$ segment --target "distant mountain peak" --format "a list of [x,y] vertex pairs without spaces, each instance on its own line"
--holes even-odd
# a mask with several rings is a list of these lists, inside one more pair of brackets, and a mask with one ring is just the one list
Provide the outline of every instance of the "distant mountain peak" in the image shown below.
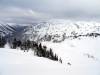
[[99,36],[100,32],[100,23],[96,22],[79,21],[77,21],[65,20],[61,19],[54,19],[46,21],[45,21],[33,23],[31,24],[15,24],[11,23],[3,24],[5,23],[1,24],[0,25],[0,33],[2,33],[6,35],[11,34],[9,35],[13,35],[10,37],[14,37],[24,39],[28,39],[38,41],[51,41],[55,42],[53,41],[60,42],[65,40],[63,39],[68,39],[72,38],[71,39],[80,37],[84,36],[83,37],[87,36],[85,37],[92,37],[90,36],[96,37],[94,36]]

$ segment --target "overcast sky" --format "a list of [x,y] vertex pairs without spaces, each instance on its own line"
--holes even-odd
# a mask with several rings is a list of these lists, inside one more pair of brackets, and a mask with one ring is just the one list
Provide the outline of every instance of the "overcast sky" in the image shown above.
[[78,20],[91,20],[95,21],[93,20],[99,21],[100,17],[100,0],[0,0],[0,21],[9,22],[19,22],[30,23],[34,21],[42,20],[55,19],[66,19],[71,20],[69,19]]

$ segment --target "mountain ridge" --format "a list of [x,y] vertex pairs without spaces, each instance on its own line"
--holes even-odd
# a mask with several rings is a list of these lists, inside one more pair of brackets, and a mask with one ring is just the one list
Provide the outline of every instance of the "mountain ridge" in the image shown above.
[[[4,35],[7,36],[9,35],[9,37],[14,37],[19,39],[22,38],[20,39],[26,40],[28,39],[36,41],[46,41],[61,42],[65,40],[66,39],[73,39],[81,37],[95,37],[100,36],[100,23],[96,22],[92,22],[78,21],[61,20],[60,20],[48,20],[50,21],[45,21],[31,24],[27,24],[23,25],[19,24],[1,24],[0,22],[0,32],[4,37]],[[20,38],[18,38],[19,36]]]

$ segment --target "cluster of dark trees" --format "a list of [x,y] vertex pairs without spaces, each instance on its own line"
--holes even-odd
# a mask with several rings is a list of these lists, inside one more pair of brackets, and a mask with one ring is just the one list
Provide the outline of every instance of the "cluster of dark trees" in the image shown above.
[[6,40],[5,37],[1,36],[0,37],[0,48],[4,48],[5,44],[6,44]]
[[80,37],[95,37],[93,38],[100,36],[100,33],[89,33],[82,35],[75,35],[78,33],[74,34],[72,35],[74,36],[68,36],[65,38],[73,38],[74,39]]
[[28,53],[29,49],[35,50],[34,51],[34,55],[36,55],[40,57],[44,57],[55,61],[58,61],[58,57],[57,54],[54,54],[51,48],[50,48],[48,51],[46,46],[42,46],[42,45],[40,42],[39,44],[34,41],[26,40],[28,41],[22,41],[14,39],[10,45],[10,47],[13,49],[20,48],[20,49],[25,51],[23,52],[27,51]]
[[[60,61],[58,62],[62,63],[61,57],[60,60],[57,55],[58,54],[53,53],[52,49],[51,48],[49,49],[48,50],[46,46],[42,46],[42,44],[40,43],[36,43],[38,42],[28,40],[24,41],[18,40],[15,38],[13,40],[9,42],[7,41],[8,42],[11,49],[15,49],[19,48],[25,52],[26,51],[27,53],[30,49],[34,51],[34,55],[41,57],[43,57],[56,61]],[[3,48],[4,47],[6,43],[6,39],[4,37],[0,37],[0,47]]]

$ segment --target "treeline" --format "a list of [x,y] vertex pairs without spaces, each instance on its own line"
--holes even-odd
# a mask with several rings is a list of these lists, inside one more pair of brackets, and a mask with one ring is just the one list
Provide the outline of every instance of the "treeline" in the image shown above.
[[77,33],[76,34],[72,34],[72,36],[66,36],[67,40],[69,38],[77,39],[75,38],[84,37],[94,37],[95,38],[100,36],[100,33],[89,33],[82,35],[84,34],[76,35]]
[[[60,58],[58,58],[57,54],[53,53],[52,49],[51,48],[49,49],[48,50],[46,46],[42,46],[42,44],[40,43],[36,43],[38,42],[27,40],[25,41],[17,40],[15,37],[12,41],[8,42],[11,49],[15,49],[19,48],[25,52],[28,52],[30,49],[34,51],[34,55],[41,57],[43,57],[56,61],[60,61],[58,62],[62,63],[62,59]],[[3,36],[1,39],[0,37],[0,46],[1,48],[5,46],[6,42],[6,41]]]

